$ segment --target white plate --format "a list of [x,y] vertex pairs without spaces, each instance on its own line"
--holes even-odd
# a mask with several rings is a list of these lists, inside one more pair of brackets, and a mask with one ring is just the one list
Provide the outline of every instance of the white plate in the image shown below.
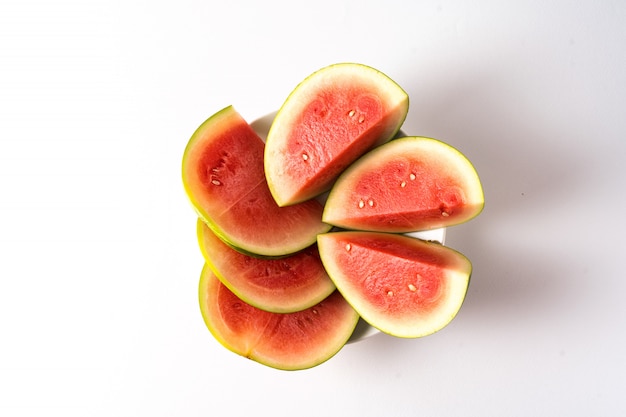
[[[358,323],[353,334],[347,343],[353,343],[380,333],[380,331],[370,325],[361,318]],[[265,141],[273,120],[277,112],[272,112],[257,119],[250,123],[254,131]],[[434,229],[434,230],[419,232],[406,233],[406,235],[430,241],[436,241],[444,245],[446,230],[445,228]],[[326,193],[317,198],[320,202],[324,203],[328,193]],[[406,136],[401,130],[397,136]]]

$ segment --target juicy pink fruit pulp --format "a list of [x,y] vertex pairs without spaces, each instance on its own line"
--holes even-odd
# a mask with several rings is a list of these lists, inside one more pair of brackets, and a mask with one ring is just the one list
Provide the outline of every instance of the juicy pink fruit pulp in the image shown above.
[[[248,125],[240,124],[231,127],[222,133],[218,139],[212,141],[204,148],[197,165],[197,175],[209,194],[219,195],[226,207],[230,207],[240,200],[245,193],[261,184],[264,180],[263,165],[258,163],[263,157],[263,143],[256,144],[256,134]],[[233,189],[242,191],[239,193],[233,191]]]
[[395,245],[383,240],[365,237],[357,240],[352,238],[338,241],[338,262],[348,265],[352,276],[359,277],[349,284],[358,289],[372,306],[388,315],[403,317],[407,311],[419,311],[425,314],[436,308],[441,295],[445,288],[445,278],[442,272],[445,262],[442,258],[424,251],[417,251],[407,246]]
[[441,177],[433,176],[430,168],[424,164],[412,163],[407,160],[399,160],[387,166],[379,172],[370,172],[363,174],[356,185],[351,199],[348,203],[359,220],[372,225],[373,230],[383,230],[388,226],[405,228],[409,230],[422,230],[442,227],[440,220],[448,222],[459,216],[463,216],[471,208],[466,205],[466,198],[460,181],[455,177]]
[[285,174],[295,190],[296,199],[301,199],[300,195],[319,194],[329,189],[332,182],[347,166],[365,152],[369,150],[385,137],[385,127],[389,125],[380,99],[373,94],[355,91],[320,94],[303,112],[300,118],[295,124],[290,136],[287,140],[289,146],[285,149],[284,160],[286,165]]

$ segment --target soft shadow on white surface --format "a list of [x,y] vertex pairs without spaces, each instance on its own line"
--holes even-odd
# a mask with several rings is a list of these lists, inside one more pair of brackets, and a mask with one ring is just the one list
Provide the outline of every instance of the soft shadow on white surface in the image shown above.
[[562,256],[560,248],[563,228],[576,226],[567,224],[573,206],[580,202],[581,193],[593,192],[590,173],[584,169],[594,157],[589,151],[575,144],[581,140],[582,132],[577,132],[565,123],[562,114],[549,115],[545,103],[533,103],[524,90],[515,87],[515,70],[509,78],[491,68],[475,68],[454,84],[433,86],[425,93],[420,86],[407,86],[410,96],[419,97],[410,129],[416,133],[435,137],[451,144],[466,154],[475,165],[484,186],[486,201],[485,208],[479,217],[465,224],[448,228],[447,243],[467,254],[475,266],[467,300],[460,315],[481,312],[488,315],[502,315],[507,309],[515,316],[516,306],[525,305],[534,309],[551,308],[573,287],[562,280],[571,278],[572,260]]

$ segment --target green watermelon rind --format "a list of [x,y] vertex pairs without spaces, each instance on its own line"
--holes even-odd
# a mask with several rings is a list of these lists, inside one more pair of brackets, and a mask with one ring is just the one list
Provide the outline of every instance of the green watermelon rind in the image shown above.
[[243,250],[247,253],[254,253],[234,244],[229,238],[208,215],[201,207],[201,205],[196,197],[191,184],[185,172],[191,152],[197,141],[201,140],[203,134],[215,124],[220,122],[224,118],[228,117],[229,113],[234,110],[233,106],[229,105],[215,113],[205,120],[193,133],[184,150],[182,162],[182,181],[185,192],[194,210],[200,219],[221,239],[230,246],[239,250]]

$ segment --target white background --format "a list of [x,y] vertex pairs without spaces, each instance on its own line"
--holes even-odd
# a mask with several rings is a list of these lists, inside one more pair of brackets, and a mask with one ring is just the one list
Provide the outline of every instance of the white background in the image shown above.
[[[626,56],[626,3],[619,1],[346,1],[286,2],[266,1],[58,1],[4,0],[0,6],[0,416],[172,416],[263,415],[286,416],[350,415],[367,416],[614,416],[626,414],[625,258]],[[465,304],[454,321],[442,331],[422,339],[402,340],[380,335],[348,346],[326,363],[307,371],[282,373],[231,354],[213,339],[200,317],[196,291],[202,260],[195,239],[195,216],[181,186],[180,164],[185,144],[199,123],[230,103],[249,121],[279,107],[292,88],[314,70],[339,61],[359,61],[384,71],[410,94],[410,110],[404,129],[408,134],[431,136],[454,144],[474,162],[485,187],[486,206],[479,218],[448,230],[447,244],[465,253],[474,263],[474,274]]]

